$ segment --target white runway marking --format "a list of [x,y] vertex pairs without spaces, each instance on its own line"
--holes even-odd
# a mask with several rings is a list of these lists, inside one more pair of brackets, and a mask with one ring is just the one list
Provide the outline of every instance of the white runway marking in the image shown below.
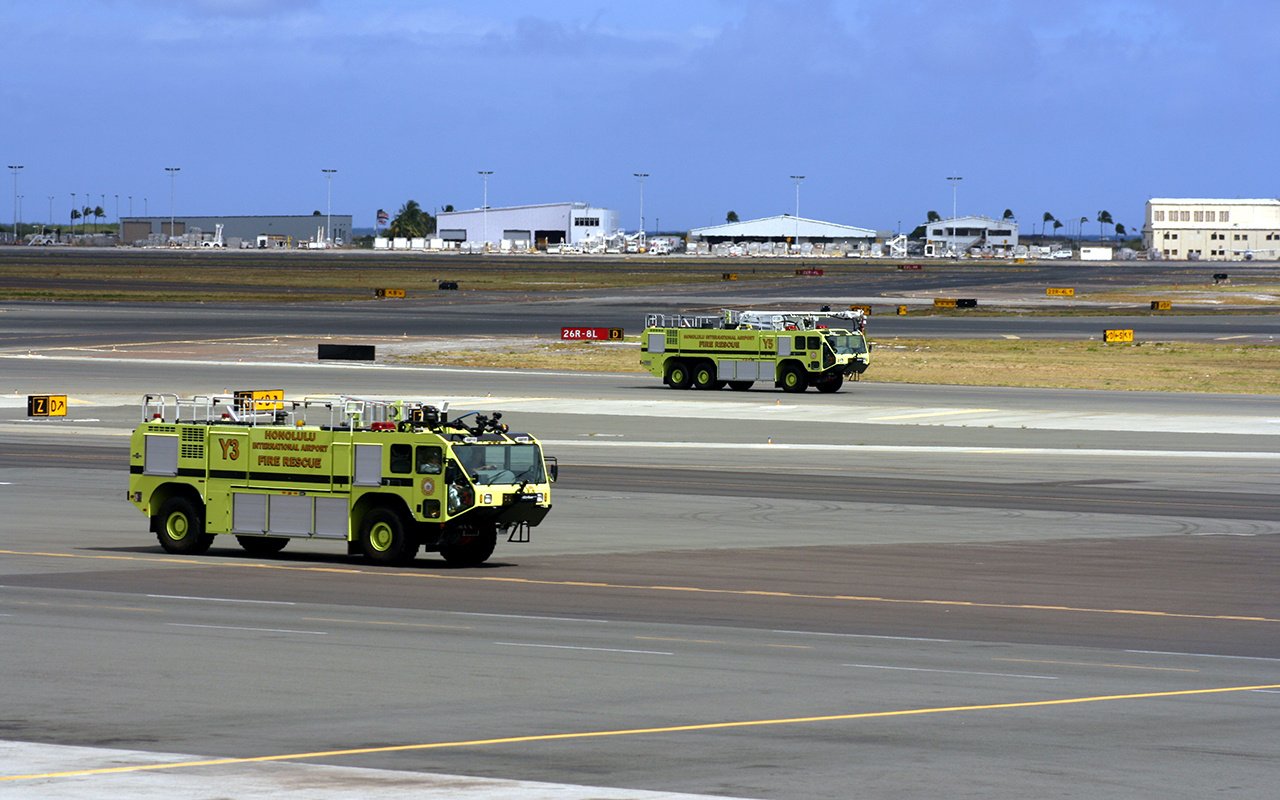
[[875,665],[859,664],[845,664],[842,666],[860,668],[890,670],[971,675],[980,676],[1002,677],[1030,679],[1058,680],[1057,676],[1032,675],[954,670]]
[[210,602],[235,603],[279,605],[296,606],[296,602],[286,601],[278,601],[247,599],[185,596],[149,594],[145,597],[156,599],[167,599],[190,600]]
[[[400,800],[411,797],[415,800],[594,800],[736,800],[727,796],[653,791],[420,772],[385,770],[287,762],[227,764],[213,769],[173,770],[92,775],[75,778],[38,778],[2,784],[4,797],[16,800],[99,800],[103,798],[129,798],[133,800],[220,800],[224,798],[270,797],[285,800]],[[202,761],[206,756],[0,741],[1,777],[10,774],[44,774],[137,765]]]
[[197,624],[173,623],[166,623],[166,625],[177,627],[207,629],[236,631],[249,632],[263,632],[293,634],[308,635],[327,635],[327,632],[317,631],[309,631],[285,629],[276,629],[230,626],[224,626]]
[[636,654],[646,654],[672,656],[673,652],[627,649],[559,645],[528,643],[494,642],[494,645],[507,646],[584,651],[606,652]]

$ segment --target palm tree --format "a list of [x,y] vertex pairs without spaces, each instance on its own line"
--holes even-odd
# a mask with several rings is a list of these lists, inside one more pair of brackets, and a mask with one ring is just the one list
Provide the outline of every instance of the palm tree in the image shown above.
[[87,225],[87,221],[93,213],[93,208],[89,206],[86,206],[81,210],[82,226]]
[[1059,229],[1063,227],[1063,223],[1055,218],[1053,220],[1053,228],[1055,235]]
[[81,219],[81,213],[77,208],[72,208],[70,214],[72,233],[74,237],[76,220]]
[[937,222],[941,220],[940,215],[935,210],[930,210],[927,215],[927,222],[930,223]]
[[1046,211],[1043,215],[1042,222],[1042,237],[1043,237],[1045,228],[1045,224],[1056,221],[1055,217],[1051,213]]
[[1079,231],[1077,237],[1078,242],[1082,240],[1083,236],[1083,225],[1088,222],[1088,217],[1082,216],[1079,220]]
[[733,210],[729,210],[726,215],[726,223],[735,223],[740,221],[738,214]]
[[390,224],[388,231],[392,237],[402,237],[409,238],[422,237],[435,232],[435,218],[423,211],[416,200],[407,200]]
[[101,228],[99,220],[106,217],[104,209],[100,206],[96,206],[93,210],[93,214],[95,218],[95,227],[98,232],[100,232]]
[[1105,236],[1103,228],[1103,224],[1114,224],[1111,214],[1106,210],[1102,210],[1098,212],[1097,219],[1100,225],[1100,240],[1104,239]]
[[1117,223],[1115,225],[1115,231],[1117,239],[1121,239],[1127,235],[1126,227],[1123,224]]
[[1003,211],[1002,220],[1006,221],[1010,221],[1015,219],[1014,213],[1011,209],[1007,208]]

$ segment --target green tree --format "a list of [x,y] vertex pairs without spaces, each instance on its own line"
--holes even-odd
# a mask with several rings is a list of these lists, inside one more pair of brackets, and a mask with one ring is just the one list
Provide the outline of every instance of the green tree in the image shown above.
[[451,204],[447,204],[443,207],[442,211],[447,213],[451,213],[455,211],[455,207]]
[[1100,210],[1097,215],[1097,220],[1100,225],[1100,240],[1104,239],[1105,235],[1103,225],[1108,224],[1115,224],[1109,211],[1105,210]]
[[937,222],[941,220],[940,215],[935,210],[930,210],[927,215],[927,222],[930,223]]
[[72,234],[73,236],[75,232],[76,219],[77,220],[81,218],[81,213],[77,208],[72,208],[70,214]]
[[1005,221],[1010,221],[1015,219],[1015,215],[1012,209],[1006,208],[1003,213],[1002,218]]
[[89,206],[85,206],[81,211],[82,224],[82,228],[86,225],[89,218],[93,213],[93,208]]
[[1121,239],[1127,235],[1126,227],[1123,224],[1117,223],[1115,225],[1115,231],[1117,239]]
[[436,221],[434,217],[424,211],[416,200],[408,200],[401,208],[391,222],[388,229],[389,234],[393,237],[404,237],[408,238],[423,237],[435,233],[436,229]]
[[726,215],[726,223],[736,223],[740,221],[739,216],[735,210],[729,210]]
[[1063,223],[1055,218],[1052,225],[1054,233],[1056,234],[1058,230],[1063,227]]
[[1042,236],[1044,235],[1045,229],[1045,224],[1056,221],[1056,219],[1051,213],[1046,211],[1043,215],[1042,220]]
[[1077,237],[1077,241],[1082,240],[1083,234],[1083,225],[1088,222],[1088,217],[1082,216],[1079,220],[1079,231]]
[[101,227],[100,220],[106,217],[104,209],[100,206],[96,206],[93,210],[93,214],[95,218],[95,227],[96,231],[101,232]]

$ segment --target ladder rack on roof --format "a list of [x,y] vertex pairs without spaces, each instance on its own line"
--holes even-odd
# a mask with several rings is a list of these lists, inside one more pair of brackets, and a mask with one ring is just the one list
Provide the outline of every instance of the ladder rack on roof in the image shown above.
[[812,330],[817,328],[820,319],[845,319],[861,322],[866,318],[862,310],[834,311],[765,311],[724,309],[720,315],[697,315],[652,313],[646,315],[645,323],[647,328],[734,329],[772,330]]
[[859,321],[864,320],[864,313],[860,310],[811,312],[807,311],[739,311],[725,310],[725,319],[728,326],[743,329],[772,330],[812,330],[818,328],[818,321],[825,318]]
[[645,327],[704,329],[716,329],[725,327],[723,317],[719,315],[696,315],[651,313],[646,315]]
[[[414,418],[415,413],[432,407],[421,401],[368,399],[342,395],[310,397],[295,401],[246,399],[232,395],[198,395],[184,398],[172,393],[149,393],[143,396],[142,421],[201,423],[205,424],[230,422],[253,426],[261,425],[300,426],[311,424],[323,424],[336,429],[353,429],[377,423],[394,423]],[[309,417],[326,417],[326,422],[311,422]],[[449,404],[445,402],[442,411],[447,412]]]

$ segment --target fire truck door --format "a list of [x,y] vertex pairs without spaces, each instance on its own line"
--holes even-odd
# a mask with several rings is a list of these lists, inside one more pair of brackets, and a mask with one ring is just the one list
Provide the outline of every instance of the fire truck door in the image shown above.
[[380,486],[382,479],[382,444],[355,444],[353,484],[357,486]]

